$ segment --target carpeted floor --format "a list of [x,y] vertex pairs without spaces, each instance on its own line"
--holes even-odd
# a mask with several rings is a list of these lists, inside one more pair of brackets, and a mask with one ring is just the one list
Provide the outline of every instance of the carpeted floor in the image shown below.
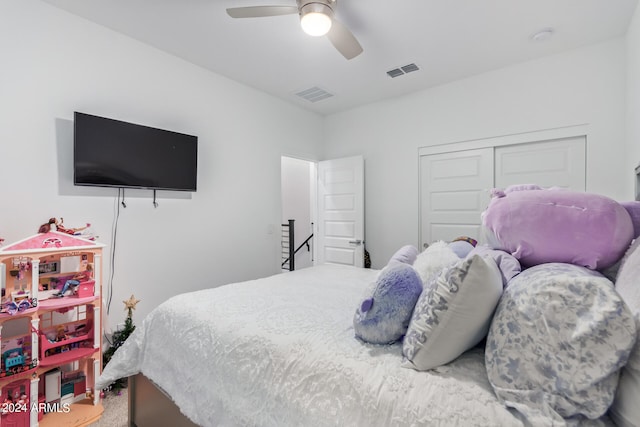
[[90,425],[90,427],[126,427],[128,419],[128,400],[127,389],[122,389],[120,396],[109,392],[102,401],[104,411],[102,416],[99,421]]

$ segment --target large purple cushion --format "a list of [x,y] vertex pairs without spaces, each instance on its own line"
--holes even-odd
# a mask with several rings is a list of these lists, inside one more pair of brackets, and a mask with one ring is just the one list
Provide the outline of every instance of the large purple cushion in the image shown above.
[[560,262],[573,264],[593,269],[602,269],[612,265],[622,256],[632,240],[634,233],[632,221],[628,212],[621,204],[605,196],[559,189],[527,189],[507,191],[494,191],[494,196],[482,217],[483,225],[488,234],[489,243],[496,249],[500,249],[510,253],[525,267],[552,262]]

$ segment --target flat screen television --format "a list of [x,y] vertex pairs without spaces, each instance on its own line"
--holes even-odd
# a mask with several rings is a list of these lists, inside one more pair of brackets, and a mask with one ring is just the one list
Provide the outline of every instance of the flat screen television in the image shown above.
[[190,135],[83,113],[74,112],[74,184],[81,186],[94,186],[189,191],[196,191],[197,177],[197,137]]

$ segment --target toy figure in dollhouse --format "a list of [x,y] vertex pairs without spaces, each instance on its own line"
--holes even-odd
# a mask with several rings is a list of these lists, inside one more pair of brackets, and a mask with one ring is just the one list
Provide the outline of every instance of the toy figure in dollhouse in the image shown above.
[[66,228],[63,224],[63,220],[62,216],[59,220],[54,217],[49,219],[48,223],[42,224],[39,228],[38,233],[46,233],[50,231],[57,231],[68,234],[73,235],[79,234],[84,230],[88,228],[91,224],[87,223],[85,227],[71,228]]
[[67,334],[66,333],[64,326],[60,326],[57,328],[56,337],[56,342],[63,341],[69,338]]
[[76,273],[72,278],[67,280],[64,285],[61,291],[53,295],[55,297],[60,297],[58,298],[64,297],[66,292],[73,286],[74,290],[81,282],[91,280],[93,271],[92,267],[89,263],[86,267],[86,270]]
[[20,282],[24,280],[27,272],[31,270],[31,264],[28,258],[24,258],[14,258],[13,262],[16,273],[16,282]]
[[82,237],[89,240],[95,240],[96,236],[88,229],[92,225],[89,223],[82,227],[68,228],[63,225],[63,218],[58,219],[54,217],[51,217],[48,222],[41,225],[38,230],[38,233],[47,233],[51,231],[56,231],[68,234]]

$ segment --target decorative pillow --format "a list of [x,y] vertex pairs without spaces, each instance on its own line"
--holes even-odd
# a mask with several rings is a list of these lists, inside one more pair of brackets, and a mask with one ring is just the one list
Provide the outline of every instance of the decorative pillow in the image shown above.
[[485,354],[487,373],[496,395],[506,406],[514,408],[530,420],[546,419],[546,425],[574,416],[595,419],[603,415],[613,400],[618,380],[618,370],[626,363],[635,340],[636,328],[632,314],[614,289],[611,282],[600,274],[582,267],[563,263],[551,263],[528,268],[511,280],[498,305],[488,334]]
[[636,240],[624,257],[616,281],[616,290],[624,300],[635,317],[638,336],[627,365],[622,369],[615,399],[610,409],[611,417],[619,427],[640,426],[640,297],[640,248],[640,238]]
[[431,276],[438,274],[445,268],[461,260],[445,241],[436,241],[419,254],[413,264],[413,267],[421,278],[423,285],[427,283]]
[[508,281],[521,272],[521,266],[517,259],[505,251],[492,249],[486,245],[478,245],[467,255],[470,257],[476,254],[485,257],[491,257],[496,263],[501,273],[503,286],[507,285]]
[[405,245],[395,252],[393,256],[389,259],[388,265],[394,262],[399,262],[411,265],[414,263],[418,255],[418,250],[415,246],[411,245]]
[[537,189],[513,191],[497,192],[482,216],[483,227],[491,234],[487,239],[494,248],[507,251],[517,258],[523,266],[531,266],[545,263],[558,262],[575,264],[595,270],[611,266],[621,257],[633,238],[633,225],[627,210],[617,202],[604,196],[559,189]]
[[403,366],[419,370],[428,370],[450,362],[475,345],[485,337],[490,323],[491,317],[502,292],[502,281],[500,272],[493,259],[476,256],[464,259],[443,271],[440,275],[433,277],[425,287],[415,307],[403,344]]
[[366,294],[356,311],[353,322],[356,336],[366,342],[377,344],[388,344],[397,341],[405,334],[413,309],[422,290],[422,282],[417,274],[410,265],[398,262],[391,265],[379,275],[372,289],[367,290]]

